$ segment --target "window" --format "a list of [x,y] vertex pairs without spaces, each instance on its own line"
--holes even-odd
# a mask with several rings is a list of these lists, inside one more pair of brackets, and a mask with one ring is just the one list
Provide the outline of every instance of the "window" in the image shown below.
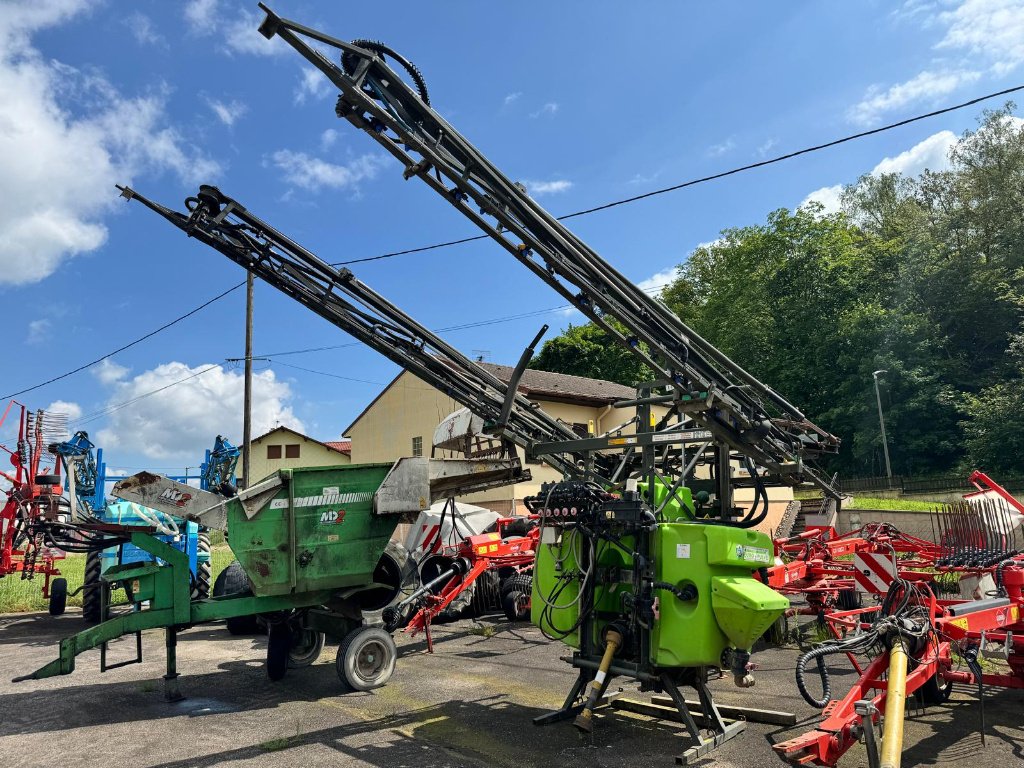
[[290,444],[285,446],[285,458],[300,458],[300,444]]
[[267,445],[267,459],[280,459],[282,456],[282,447],[279,445]]
[[423,455],[422,436],[416,436],[412,438],[412,455],[415,457],[419,457]]

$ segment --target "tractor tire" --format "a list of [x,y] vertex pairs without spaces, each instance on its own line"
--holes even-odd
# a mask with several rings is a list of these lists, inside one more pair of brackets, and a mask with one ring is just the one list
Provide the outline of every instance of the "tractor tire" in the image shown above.
[[506,618],[512,622],[519,622],[529,620],[531,611],[530,608],[530,593],[525,593],[517,591],[510,591],[505,594],[502,599],[502,605]]
[[62,615],[65,611],[67,602],[68,590],[67,580],[64,578],[56,578],[50,583],[49,610],[50,614],[56,616]]
[[291,629],[290,645],[287,662],[288,668],[294,669],[306,667],[317,661],[325,645],[325,634],[315,630],[298,627]]
[[377,627],[363,626],[346,635],[339,647],[336,659],[336,671],[343,684],[355,691],[366,691],[381,687],[392,677],[396,666],[397,650],[392,636],[382,629]]
[[[213,597],[232,596],[247,596],[252,594],[248,579],[243,569],[237,561],[233,561],[217,577],[213,586]],[[226,619],[226,625],[230,634],[237,636],[259,634],[261,630],[256,616],[237,616]]]
[[101,552],[94,550],[87,553],[85,562],[82,615],[86,622],[92,624],[98,623],[101,618],[102,591],[103,587],[101,580],[102,564]]
[[531,572],[521,572],[513,575],[504,580],[501,585],[500,591],[502,598],[510,592],[520,592],[529,595],[532,591],[532,585],[533,577]]
[[289,667],[289,655],[292,639],[292,634],[287,622],[269,624],[267,632],[267,647],[266,672],[269,679],[273,681],[279,681],[284,677]]
[[205,599],[210,596],[211,578],[211,571],[212,567],[209,557],[211,549],[209,531],[201,530],[197,537],[197,555],[206,555],[205,561],[197,560],[197,564],[192,593],[192,599],[197,600]]

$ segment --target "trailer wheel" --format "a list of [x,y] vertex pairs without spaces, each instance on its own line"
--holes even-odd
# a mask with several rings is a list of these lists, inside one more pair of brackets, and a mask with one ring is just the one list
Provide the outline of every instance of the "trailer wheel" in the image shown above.
[[290,644],[287,663],[288,667],[292,669],[306,667],[314,663],[320,656],[325,644],[325,634],[312,629],[298,628],[291,631]]
[[348,634],[342,641],[336,657],[336,670],[341,681],[353,690],[360,691],[367,691],[383,686],[392,676],[396,667],[397,649],[393,639],[387,632],[377,627],[363,626]]
[[529,620],[530,614],[530,594],[516,591],[512,591],[506,593],[502,599],[502,606],[505,614],[508,620],[513,622]]
[[503,581],[500,588],[502,598],[510,592],[520,592],[528,594],[532,593],[532,586],[533,578],[532,573],[527,572],[525,573],[517,573],[510,576]]
[[838,605],[841,610],[853,610],[862,607],[862,593],[856,590],[840,590],[838,594]]
[[65,612],[67,600],[67,580],[64,578],[56,578],[50,583],[49,613],[54,616],[61,615]]
[[85,562],[82,615],[84,620],[89,623],[98,623],[101,617],[102,587],[101,577],[102,565],[101,551],[94,550],[87,553]]
[[[218,576],[213,585],[213,597],[232,596],[247,596],[252,594],[247,577],[240,563],[233,560]],[[229,633],[237,636],[259,634],[260,628],[256,616],[237,616],[226,619],[226,625]]]
[[268,633],[266,671],[269,679],[273,681],[281,680],[285,675],[289,666],[289,655],[292,635],[288,623],[276,623],[268,625]]
[[[192,595],[192,599],[205,599],[210,596],[211,576],[211,563],[209,557],[211,548],[209,532],[201,529],[197,536],[197,561],[195,579]],[[206,558],[202,561],[198,560],[198,555],[206,554]]]
[[946,681],[940,686],[937,675],[930,678],[919,688],[921,700],[926,704],[939,705],[947,702],[951,695],[953,687],[952,681]]

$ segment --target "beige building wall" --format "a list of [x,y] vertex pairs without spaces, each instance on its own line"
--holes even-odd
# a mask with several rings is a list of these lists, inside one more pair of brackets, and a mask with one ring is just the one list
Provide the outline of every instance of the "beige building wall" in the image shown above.
[[[285,427],[278,428],[252,441],[250,457],[251,473],[256,482],[281,469],[287,468],[310,467],[342,465],[351,463],[352,459],[343,453]],[[298,457],[287,454],[297,452]],[[270,458],[274,453],[280,458]]]

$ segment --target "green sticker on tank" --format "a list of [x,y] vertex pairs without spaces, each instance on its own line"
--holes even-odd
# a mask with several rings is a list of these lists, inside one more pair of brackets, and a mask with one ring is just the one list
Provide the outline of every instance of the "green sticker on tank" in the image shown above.
[[750,546],[746,546],[736,545],[736,557],[748,562],[768,564],[771,560],[770,555],[770,551],[766,548]]

